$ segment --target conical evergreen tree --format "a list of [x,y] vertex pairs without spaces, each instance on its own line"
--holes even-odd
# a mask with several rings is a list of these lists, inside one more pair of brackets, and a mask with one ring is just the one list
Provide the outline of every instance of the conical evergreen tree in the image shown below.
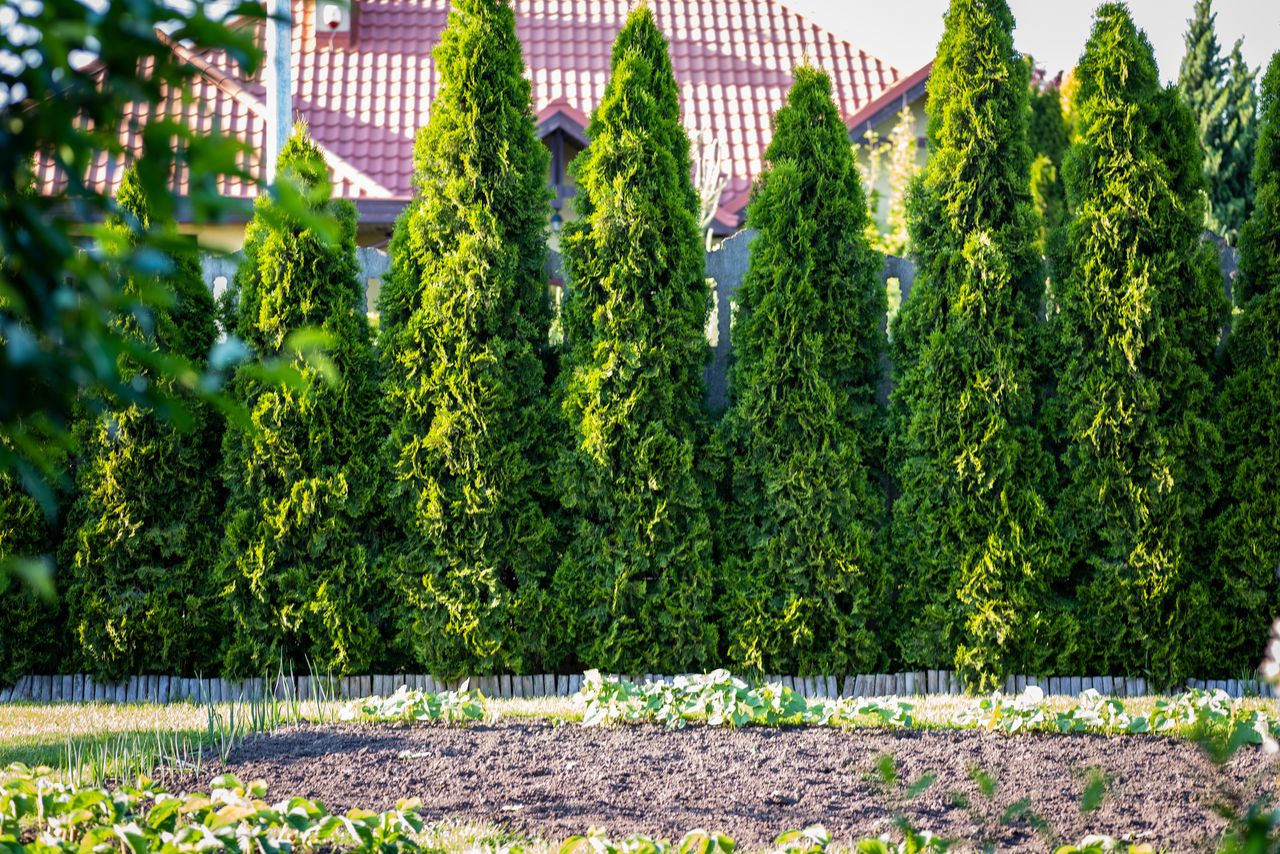
[[1182,61],[1177,85],[1197,125],[1199,141],[1203,151],[1204,172],[1211,197],[1209,206],[1205,208],[1205,227],[1221,235],[1226,235],[1227,225],[1222,218],[1223,211],[1217,205],[1217,187],[1225,172],[1230,169],[1228,147],[1224,138],[1224,117],[1231,107],[1231,91],[1227,83],[1227,61],[1222,55],[1216,32],[1216,14],[1212,10],[1212,0],[1197,0],[1185,37],[1185,53]]
[[1242,313],[1236,317],[1227,349],[1227,379],[1220,403],[1218,420],[1224,434],[1226,486],[1216,527],[1216,585],[1219,591],[1214,632],[1220,646],[1205,645],[1203,658],[1233,669],[1254,668],[1260,660],[1269,622],[1280,612],[1280,455],[1280,281],[1280,55],[1274,54],[1262,83],[1259,119],[1260,130],[1253,177],[1257,203],[1241,234],[1239,275],[1235,281]]
[[[148,672],[193,673],[214,663],[221,631],[208,574],[217,554],[216,521],[222,507],[215,474],[222,424],[206,407],[191,399],[187,404],[192,423],[183,431],[136,406],[109,408],[96,418],[86,418],[78,478],[79,496],[70,516],[64,563],[65,592],[77,666],[102,679]],[[213,300],[192,252],[170,258],[172,269],[160,280],[126,281],[126,292],[162,286],[172,292],[173,304],[141,322],[137,317],[122,318],[120,324],[147,346],[202,365],[216,337]],[[151,222],[135,169],[124,175],[118,197],[119,207],[133,222],[121,217],[107,224],[124,241],[136,241],[139,231],[172,231],[172,226]],[[121,377],[144,376],[134,364],[120,364]],[[173,378],[146,378],[173,387]]]
[[537,139],[513,12],[506,0],[456,0],[435,56],[443,85],[418,140],[415,157],[416,199],[398,224],[392,247],[392,289],[383,296],[385,394],[393,420],[390,442],[393,482],[388,498],[399,529],[392,560],[406,601],[400,627],[418,662],[434,673],[523,672],[546,666],[542,632],[551,573],[554,531],[549,515],[549,458],[557,445],[544,362],[550,318],[544,269],[549,202],[546,188],[547,150]]
[[1228,93],[1222,128],[1223,164],[1216,182],[1210,186],[1211,203],[1221,227],[1221,233],[1233,245],[1237,243],[1239,232],[1251,211],[1253,190],[1250,178],[1255,162],[1254,155],[1257,131],[1256,110],[1255,71],[1244,62],[1240,41],[1236,41],[1231,55],[1229,71],[1225,83]]
[[896,381],[892,399],[891,453],[901,494],[894,505],[894,546],[901,586],[895,612],[907,618],[899,641],[907,664],[917,667],[957,666],[977,687],[991,688],[1005,672],[1045,672],[1071,644],[1052,595],[1061,560],[1050,511],[1039,490],[1047,476],[1047,459],[1031,426],[1038,370],[1033,342],[1045,282],[1036,246],[1038,223],[1029,189],[1030,151],[1027,141],[1028,70],[1012,43],[1013,18],[1004,0],[952,0],[929,84],[930,160],[910,199],[910,221],[918,278],[894,322],[893,345]]
[[278,175],[298,188],[312,212],[336,219],[340,237],[336,243],[264,194],[247,229],[244,260],[236,274],[238,335],[259,359],[289,358],[288,341],[297,330],[318,329],[330,337],[330,358],[339,378],[327,381],[312,360],[292,357],[305,383],[289,383],[246,366],[238,371],[232,390],[251,415],[255,430],[229,429],[224,440],[224,474],[229,494],[220,579],[233,625],[223,671],[233,675],[256,675],[283,662],[336,672],[364,672],[384,653],[387,585],[376,573],[378,450],[385,432],[380,422],[376,368],[355,255],[355,210],[349,202],[332,201],[329,174],[321,153],[300,124],[279,156]]
[[799,68],[786,103],[774,117],[774,136],[765,154],[766,167],[747,213],[757,236],[752,244],[750,265],[739,293],[733,334],[732,403],[720,428],[732,451],[732,503],[725,515],[725,539],[731,553],[723,569],[728,585],[725,629],[731,661],[769,673],[869,673],[884,657],[874,633],[875,610],[882,583],[881,557],[874,546],[885,503],[875,470],[884,434],[875,398],[882,364],[886,294],[877,274],[881,259],[868,246],[864,229],[870,217],[846,129],[832,99],[830,79],[817,69]]
[[709,353],[704,333],[709,307],[687,137],[679,122],[678,92],[665,42],[646,5],[632,12],[614,44],[609,83],[589,126],[590,147],[575,160],[578,219],[565,225],[562,243],[568,286],[563,318],[567,348],[559,391],[571,438],[569,447],[557,465],[556,483],[573,525],[570,542],[555,576],[556,595],[571,663],[625,672],[689,670],[710,663],[717,650],[716,632],[707,619],[713,580],[709,526],[703,490],[694,472],[695,451],[705,435],[702,373]]
[[1204,182],[1194,120],[1177,91],[1161,89],[1151,47],[1122,4],[1101,6],[1080,67],[1079,137],[1068,156],[1069,258],[1058,280],[1054,334],[1062,364],[1057,374],[1063,412],[1061,443],[1066,474],[1059,506],[1060,525],[1069,542],[1086,634],[1078,669],[1108,673],[1146,673],[1166,682],[1189,674],[1188,640],[1211,604],[1202,588],[1204,555],[1201,528],[1212,499],[1220,439],[1208,415],[1211,363],[1226,308],[1213,248],[1200,242]]

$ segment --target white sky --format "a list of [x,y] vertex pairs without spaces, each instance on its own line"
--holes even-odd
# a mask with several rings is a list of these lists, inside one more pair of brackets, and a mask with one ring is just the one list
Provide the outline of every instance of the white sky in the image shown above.
[[[948,0],[781,0],[786,5],[909,74],[933,57]],[[1092,23],[1092,13],[1102,0],[1008,0],[1018,25],[1013,37],[1019,50],[1030,54],[1052,74],[1075,65],[1087,39]],[[1214,0],[1218,39],[1226,56],[1237,38],[1244,36],[1243,52],[1251,67],[1265,66],[1273,52],[1280,50],[1280,0]],[[1183,37],[1195,0],[1129,0],[1128,5],[1138,26],[1145,30],[1154,48],[1162,77],[1168,82],[1176,78],[1184,48]]]

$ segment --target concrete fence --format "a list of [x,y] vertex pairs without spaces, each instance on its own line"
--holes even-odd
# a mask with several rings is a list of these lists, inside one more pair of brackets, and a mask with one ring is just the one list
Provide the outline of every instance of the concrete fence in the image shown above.
[[[734,307],[749,263],[750,245],[755,236],[755,231],[745,229],[728,238],[705,255],[705,268],[714,301],[707,331],[711,357],[705,375],[708,408],[714,413],[722,412],[728,403],[728,370],[731,359],[731,330]],[[373,308],[390,264],[389,256],[381,249],[362,247],[356,250],[364,288],[366,311]],[[224,292],[233,277],[242,257],[239,253],[228,256],[205,255],[202,260],[204,279],[216,297]],[[906,303],[914,284],[915,272],[913,263],[907,258],[885,256],[879,277],[882,286],[887,288],[892,280],[897,282],[901,303]],[[1230,300],[1237,264],[1236,251],[1214,234],[1206,232],[1203,239],[1213,243],[1219,255],[1225,293]],[[562,262],[558,252],[550,251],[547,258],[546,271],[549,280],[558,284],[563,278]],[[884,399],[888,396],[888,364],[880,393]]]
[[[222,703],[274,697],[302,700],[339,699],[390,695],[402,685],[434,693],[449,690],[477,690],[490,698],[565,697],[579,692],[582,682],[581,674],[507,675],[474,677],[458,680],[445,680],[421,674],[380,674],[329,679],[309,676],[282,676],[276,679],[233,680],[146,675],[108,684],[83,675],[36,675],[20,678],[15,685],[0,689],[0,703],[24,702],[45,703]],[[961,695],[967,692],[958,674],[940,669],[889,674],[805,677],[769,676],[766,681],[779,682],[807,697],[831,698],[850,697]],[[1035,685],[1051,696],[1076,696],[1091,688],[1106,696],[1135,697],[1171,691],[1152,688],[1144,678],[1100,677],[1046,677],[1009,676],[1003,688],[1004,694],[1016,694]],[[1212,681],[1190,680],[1182,688],[1220,689],[1233,697],[1251,696],[1276,697],[1275,687],[1258,680],[1233,679]],[[624,681],[672,681],[672,676],[647,674],[620,676]]]

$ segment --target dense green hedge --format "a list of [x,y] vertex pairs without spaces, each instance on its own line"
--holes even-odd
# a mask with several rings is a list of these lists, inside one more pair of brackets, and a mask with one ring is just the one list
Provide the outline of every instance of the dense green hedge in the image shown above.
[[883,454],[883,423],[875,398],[882,371],[887,296],[878,273],[881,262],[863,236],[870,218],[861,181],[827,75],[801,67],[785,104],[774,117],[774,138],[765,153],[766,168],[747,211],[756,234],[747,273],[738,294],[733,339],[732,400],[719,431],[729,469],[718,533],[725,590],[721,604],[730,662],[768,673],[872,672],[887,657],[876,637],[884,587],[883,555],[877,541],[884,514],[884,494],[876,473]]
[[[80,490],[67,524],[65,494],[38,505],[8,473],[0,477],[0,560],[61,552],[57,580],[71,619],[14,584],[1,591],[0,680],[57,665],[113,676],[132,670],[187,671],[218,661],[229,676],[285,665],[342,672],[689,671],[714,666],[801,673],[957,667],[983,688],[1010,672],[1224,676],[1252,667],[1280,596],[1280,421],[1280,70],[1274,60],[1264,85],[1255,213],[1242,230],[1238,317],[1215,363],[1227,307],[1213,249],[1201,236],[1206,191],[1196,126],[1176,90],[1161,87],[1149,46],[1120,5],[1103,6],[1082,63],[1063,169],[1065,225],[1051,234],[1052,288],[1038,250],[1044,237],[1033,191],[1033,150],[1053,162],[1064,140],[1056,104],[1032,94],[1005,0],[952,0],[930,84],[930,161],[908,198],[916,281],[886,340],[879,260],[866,244],[867,205],[827,78],[799,68],[747,213],[757,233],[733,321],[730,409],[714,426],[702,405],[709,300],[687,140],[667,47],[647,7],[632,12],[614,47],[611,76],[573,169],[578,193],[561,241],[567,279],[559,349],[548,343],[546,155],[536,137],[512,11],[506,0],[456,0],[437,57],[445,83],[415,150],[415,196],[396,228],[375,342],[361,300],[352,205],[334,201],[322,152],[297,128],[279,162],[284,183],[258,200],[212,364],[242,346],[259,360],[239,366],[229,387],[251,422],[233,418],[212,450],[219,419],[192,406],[195,430],[182,433],[153,414],[101,404],[58,458]],[[214,309],[176,243],[173,305],[151,318],[124,319],[149,346],[201,359],[212,344]],[[146,225],[145,209],[125,191],[121,206]],[[112,240],[132,239],[124,221],[109,225]],[[321,333],[328,355],[302,347]],[[886,360],[895,385],[885,406]]]
[[[301,222],[267,195],[260,197],[247,231],[244,261],[236,273],[237,333],[258,358],[291,360],[305,384],[261,373],[251,363],[238,370],[232,392],[249,412],[254,430],[232,425],[223,439],[223,472],[227,487],[226,532],[216,578],[226,612],[227,632],[224,673],[252,675],[287,662],[340,672],[364,671],[385,658],[389,589],[374,560],[382,529],[377,500],[383,483],[378,446],[384,433],[373,352],[355,255],[355,208],[348,202],[332,202],[329,173],[319,150],[299,125],[280,154],[278,172],[315,212],[328,214],[338,225],[337,235],[325,235],[311,222]],[[291,352],[296,332],[314,328],[327,336],[334,379],[325,380],[322,364]]]
[[709,355],[704,329],[710,306],[688,141],[680,122],[678,91],[664,39],[646,5],[630,14],[613,47],[610,81],[588,127],[591,146],[575,160],[577,218],[565,225],[562,242],[567,284],[563,326],[567,342],[558,394],[570,432],[554,477],[570,526],[570,539],[554,577],[561,660],[622,672],[673,671],[707,666],[718,659],[717,631],[708,618],[714,574],[705,487],[695,475],[695,458],[705,437],[702,371]]
[[391,475],[384,495],[397,525],[386,555],[405,603],[396,617],[404,641],[420,665],[435,673],[457,675],[479,671],[541,672],[547,667],[544,649],[555,539],[548,463],[558,444],[545,366],[550,317],[545,273],[548,155],[536,134],[512,8],[494,0],[457,0],[435,56],[442,84],[415,148],[416,198],[398,223],[391,250],[394,268],[380,302],[385,399],[392,419],[389,447]]
[[[217,523],[222,499],[216,472],[222,426],[215,414],[189,397],[189,422],[183,430],[134,405],[108,408],[82,423],[77,500],[69,515],[69,537],[64,550],[65,595],[76,667],[99,678],[116,678],[142,672],[191,672],[210,669],[216,662],[218,620],[207,604],[207,575],[221,541]],[[125,317],[118,322],[150,347],[202,365],[216,337],[213,297],[203,281],[192,242],[186,254],[173,256],[163,281],[172,289],[173,304],[145,318]],[[106,226],[124,241],[135,241],[137,231],[171,229],[171,225],[151,222],[135,171],[129,170],[123,178],[117,201],[122,215]],[[161,282],[151,279],[125,282],[125,290],[134,295]],[[123,377],[148,378],[135,364],[120,364]]]
[[1204,181],[1195,124],[1176,90],[1161,88],[1151,47],[1120,4],[1102,6],[1080,65],[1079,137],[1068,156],[1065,172],[1070,211],[1068,251],[1056,284],[1059,312],[1053,325],[1058,391],[1065,406],[1061,434],[1063,481],[1057,514],[1069,546],[1072,575],[1077,581],[1084,636],[1077,659],[1087,672],[1149,672],[1161,679],[1175,679],[1221,663],[1212,655],[1199,662],[1194,646],[1216,605],[1216,594],[1206,586],[1208,514],[1216,490],[1221,441],[1209,414],[1213,391],[1210,372],[1226,308],[1214,247],[1200,241]]

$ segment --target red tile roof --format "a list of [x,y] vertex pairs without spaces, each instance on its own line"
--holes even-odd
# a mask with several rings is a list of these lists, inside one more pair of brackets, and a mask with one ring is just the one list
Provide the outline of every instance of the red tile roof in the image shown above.
[[918,98],[925,90],[932,69],[933,59],[909,75],[901,77],[881,92],[878,96],[851,115],[846,116],[846,125],[851,132],[859,136],[864,135],[892,115],[896,115],[901,109]]
[[[675,72],[681,87],[684,123],[692,135],[708,129],[726,146],[728,179],[717,220],[736,227],[771,134],[770,116],[784,101],[793,67],[807,60],[831,74],[839,108],[852,117],[899,79],[898,70],[806,20],[776,0],[649,0],[657,21],[668,38]],[[294,110],[329,156],[339,194],[350,198],[396,199],[409,197],[413,140],[416,130],[426,123],[439,82],[431,53],[447,20],[448,0],[359,0],[351,35],[316,34],[314,3],[294,0]],[[581,126],[600,99],[607,81],[612,41],[633,4],[630,0],[513,0],[539,121],[561,114]],[[244,80],[220,53],[194,55],[177,45],[202,72],[190,99],[171,98],[167,110],[200,130],[222,129],[243,137],[260,150],[264,136],[265,94],[260,80]],[[91,182],[109,192],[117,184],[122,165],[103,161],[95,169]],[[229,196],[252,196],[252,188],[230,181],[222,190]],[[186,178],[178,176],[174,188],[183,193]],[[53,168],[42,164],[47,187]]]

